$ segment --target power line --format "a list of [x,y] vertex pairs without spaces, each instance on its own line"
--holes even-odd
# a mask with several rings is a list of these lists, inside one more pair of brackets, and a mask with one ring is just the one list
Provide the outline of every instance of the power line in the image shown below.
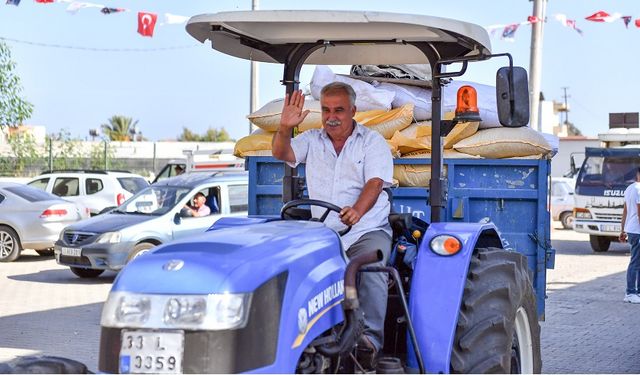
[[180,46],[176,46],[152,48],[145,49],[141,48],[107,48],[87,47],[67,45],[52,44],[28,41],[4,37],[0,36],[0,40],[10,42],[31,45],[41,47],[64,49],[79,50],[97,52],[153,52],[175,50],[188,49],[198,47],[201,45],[196,44]]

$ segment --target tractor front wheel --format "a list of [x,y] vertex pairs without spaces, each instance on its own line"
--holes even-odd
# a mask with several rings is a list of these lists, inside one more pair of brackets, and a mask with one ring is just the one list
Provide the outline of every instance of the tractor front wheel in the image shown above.
[[541,373],[540,328],[538,323],[535,296],[528,272],[526,257],[518,253],[496,248],[478,248],[472,257],[463,296],[451,359],[451,373]]

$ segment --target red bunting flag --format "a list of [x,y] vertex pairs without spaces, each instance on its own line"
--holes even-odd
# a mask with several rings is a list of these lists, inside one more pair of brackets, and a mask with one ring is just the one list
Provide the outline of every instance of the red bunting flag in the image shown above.
[[138,33],[144,36],[152,37],[157,19],[157,14],[145,12],[138,12]]
[[534,16],[528,16],[526,20],[532,24],[536,23],[540,21],[538,17]]
[[52,3],[55,1],[53,0],[35,0],[35,2],[40,3]]
[[585,19],[590,21],[597,22],[605,22],[610,16],[611,15],[604,11],[599,11],[585,18]]
[[640,28],[640,19],[636,19],[634,22],[636,27],[639,28]]

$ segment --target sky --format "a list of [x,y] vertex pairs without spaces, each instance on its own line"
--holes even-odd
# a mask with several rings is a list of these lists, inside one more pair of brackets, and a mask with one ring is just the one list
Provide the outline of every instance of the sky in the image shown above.
[[[129,12],[104,15],[96,8],[81,9],[75,14],[67,13],[65,3],[40,4],[30,0],[23,0],[17,8],[0,2],[0,35],[10,47],[23,88],[23,97],[34,105],[33,116],[25,124],[45,126],[47,134],[68,131],[73,137],[88,138],[90,129],[97,129],[113,115],[123,115],[138,120],[138,127],[144,137],[152,141],[176,139],[184,127],[201,134],[209,128],[225,128],[234,139],[248,135],[249,124],[245,117],[249,112],[250,65],[247,61],[224,55],[211,49],[210,44],[201,44],[188,35],[183,24],[156,26],[153,38],[137,35],[137,11],[158,13],[158,23],[163,22],[165,13],[190,17],[198,14],[251,9],[251,0],[84,0],[110,7],[127,8]],[[543,42],[542,91],[547,100],[564,101],[564,87],[569,97],[569,120],[585,135],[594,136],[608,128],[608,112],[636,112],[640,110],[635,89],[640,86],[637,64],[640,59],[640,28],[635,28],[633,20],[627,30],[621,19],[612,23],[587,22],[586,17],[600,10],[640,18],[640,6],[636,0],[548,0]],[[315,1],[259,0],[258,9],[309,9],[382,11],[420,14],[457,19],[485,26],[523,22],[533,13],[533,2],[526,0],[453,0],[445,1],[419,0],[331,0]],[[499,30],[491,39],[493,53],[509,52],[514,56],[514,64],[530,69],[531,26],[520,26],[513,41],[501,40]],[[284,88],[280,83],[282,66],[262,63],[259,67],[259,105],[283,96]],[[465,80],[494,85],[495,70],[504,62],[472,63]],[[584,35],[564,26],[552,16],[559,13],[576,21]],[[304,67],[301,76],[301,88],[308,85],[314,67]]]

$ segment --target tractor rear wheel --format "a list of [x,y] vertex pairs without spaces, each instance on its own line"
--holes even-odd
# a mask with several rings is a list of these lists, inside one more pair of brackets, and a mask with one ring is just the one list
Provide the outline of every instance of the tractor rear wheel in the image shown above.
[[478,248],[473,256],[470,265],[459,315],[454,344],[451,359],[451,373],[541,373],[540,329],[538,322],[535,296],[528,272],[526,257],[518,253],[496,248]]

